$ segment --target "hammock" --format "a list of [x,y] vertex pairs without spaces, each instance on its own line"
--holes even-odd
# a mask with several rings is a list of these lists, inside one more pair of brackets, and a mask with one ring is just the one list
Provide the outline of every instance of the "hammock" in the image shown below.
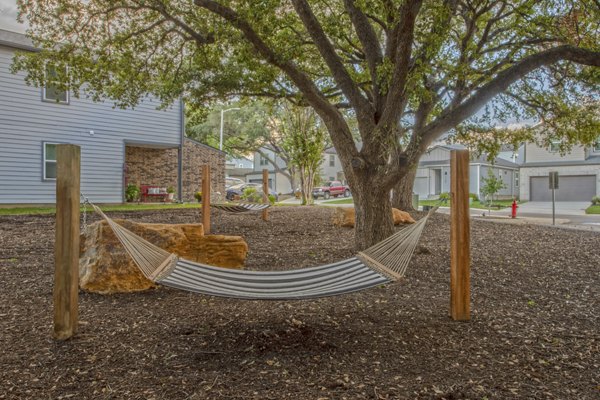
[[282,271],[251,271],[220,268],[183,259],[156,246],[118,224],[104,214],[97,206],[92,204],[93,208],[106,220],[127,252],[147,278],[159,284],[185,290],[214,296],[243,299],[264,300],[291,300],[310,299],[345,294],[396,281],[404,275],[427,220],[437,207],[414,224],[403,229],[375,245],[359,253],[356,257],[323,266]]
[[239,213],[251,211],[261,211],[270,207],[270,204],[266,203],[265,204],[251,203],[217,203],[215,204],[210,204],[210,206],[216,209],[232,213]]

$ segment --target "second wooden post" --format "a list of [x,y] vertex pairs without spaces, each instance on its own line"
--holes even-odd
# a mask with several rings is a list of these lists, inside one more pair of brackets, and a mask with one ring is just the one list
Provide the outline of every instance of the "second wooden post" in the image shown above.
[[205,235],[206,234],[210,234],[210,195],[210,165],[203,165],[202,170],[202,222]]
[[[263,183],[263,197],[266,202],[269,202],[269,187],[268,183],[269,177],[269,173],[267,169],[263,169],[262,173]],[[265,208],[262,212],[262,219],[265,221],[269,220],[268,219],[268,209]]]
[[65,145],[57,145],[56,213],[55,252],[55,268],[53,293],[54,313],[54,327],[53,334],[56,339],[61,340],[69,339],[77,332],[78,322],[78,295],[80,231],[79,227],[80,217],[80,150],[79,146],[63,144]]
[[469,198],[469,152],[465,150],[453,150],[451,154],[451,266],[451,289],[450,314],[453,319],[464,321],[470,319],[470,221]]

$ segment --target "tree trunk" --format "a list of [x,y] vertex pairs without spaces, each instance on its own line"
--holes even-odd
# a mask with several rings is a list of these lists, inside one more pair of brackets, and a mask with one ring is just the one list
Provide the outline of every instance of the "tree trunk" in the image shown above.
[[398,183],[393,190],[392,207],[405,211],[413,211],[415,210],[413,206],[412,201],[413,188],[416,175],[417,167],[415,167],[410,169],[407,173]]
[[358,250],[363,250],[388,237],[393,233],[393,224],[389,190],[381,187],[377,185],[378,179],[365,174],[365,177],[354,179],[352,190],[356,213],[355,220],[355,245]]
[[314,205],[314,200],[312,196],[312,191],[314,184],[314,174],[301,168],[300,170],[301,190],[302,205]]

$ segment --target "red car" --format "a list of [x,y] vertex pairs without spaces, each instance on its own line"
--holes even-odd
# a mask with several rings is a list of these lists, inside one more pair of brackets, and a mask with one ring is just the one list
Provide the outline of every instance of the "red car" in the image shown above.
[[349,197],[350,195],[350,190],[348,186],[344,185],[339,181],[329,181],[322,186],[314,188],[312,194],[315,199],[322,197],[325,199],[329,199],[331,196],[336,197],[340,196]]

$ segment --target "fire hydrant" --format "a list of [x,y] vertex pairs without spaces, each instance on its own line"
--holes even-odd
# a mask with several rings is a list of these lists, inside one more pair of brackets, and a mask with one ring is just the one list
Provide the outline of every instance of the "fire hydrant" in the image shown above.
[[517,199],[514,199],[511,208],[511,218],[516,218],[517,214],[517,210],[518,206],[516,200]]

